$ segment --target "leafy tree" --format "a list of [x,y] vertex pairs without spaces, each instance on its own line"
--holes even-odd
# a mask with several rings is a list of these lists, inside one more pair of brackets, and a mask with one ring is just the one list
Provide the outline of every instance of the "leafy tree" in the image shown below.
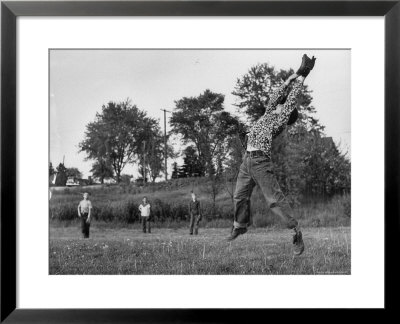
[[229,141],[229,145],[230,149],[228,155],[224,172],[223,173],[223,180],[224,188],[231,198],[233,204],[234,191],[235,191],[237,175],[238,175],[244,151],[244,147],[240,138],[240,134],[239,132],[234,136],[230,137]]
[[172,166],[173,171],[172,172],[171,178],[173,179],[177,179],[179,176],[179,170],[177,162],[174,162]]
[[225,111],[223,106],[224,100],[224,95],[216,93],[207,90],[197,97],[185,97],[175,102],[176,106],[175,110],[172,114],[170,123],[172,127],[172,133],[181,135],[184,144],[193,144],[196,148],[202,167],[206,170],[208,175],[215,174],[215,159],[221,148],[226,142],[227,135],[234,133],[237,125],[237,120],[229,113]]
[[212,212],[213,216],[216,216],[216,200],[217,196],[221,191],[223,187],[223,180],[221,176],[218,173],[210,176],[209,189],[209,194],[211,198],[212,202]]
[[182,167],[181,168],[181,172],[186,176],[184,177],[204,176],[205,172],[204,168],[201,164],[200,160],[195,147],[193,146],[189,146],[185,148],[183,152],[184,156],[184,163]]
[[337,147],[331,137],[321,137],[313,135],[315,136],[306,143],[309,150],[305,155],[304,163],[305,185],[305,190],[307,194],[329,196],[335,193],[343,193],[343,191],[348,191],[350,187],[350,177],[351,167],[350,162],[344,155],[340,153]]
[[126,101],[118,102],[110,102],[106,105],[103,105],[101,113],[97,113],[95,120],[87,125],[84,140],[79,144],[80,150],[86,152],[88,159],[97,161],[99,164],[102,159],[112,167],[116,175],[117,182],[120,182],[121,172],[127,163],[134,163],[140,153],[140,149],[143,142],[152,136],[150,131],[157,123],[154,119],[147,117],[146,113],[134,105],[133,106],[128,98]]
[[216,210],[217,212],[216,203],[216,199],[218,195],[224,187],[224,180],[219,169],[217,168],[215,173],[209,176],[208,182],[207,182],[205,187],[204,188],[206,193],[210,196],[212,203],[212,213],[210,216],[214,217],[218,217],[217,216]]
[[56,169],[57,173],[57,176],[55,184],[57,186],[65,186],[67,181],[68,176],[67,175],[67,169],[64,165],[63,163],[60,163]]
[[92,164],[92,169],[90,170],[92,173],[93,177],[100,180],[101,184],[104,184],[104,180],[105,178],[109,178],[114,176],[114,172],[112,167],[109,163],[108,164],[104,158],[99,158],[97,161]]
[[[141,154],[140,165],[141,173],[143,174],[143,166],[144,160],[146,163],[146,174],[148,174],[150,179],[154,183],[157,178],[160,177],[161,173],[164,172],[165,149],[164,136],[162,133],[158,123],[155,123],[148,131],[149,136],[146,139],[146,143],[143,142],[142,155]],[[177,154],[175,154],[172,146],[168,145],[168,137],[167,140],[167,158],[175,158]]]
[[82,174],[77,168],[73,167],[72,168],[68,168],[66,169],[66,173],[67,177],[72,177],[78,179],[82,178]]
[[263,115],[265,107],[273,88],[277,86],[279,82],[275,69],[267,64],[258,64],[255,66],[251,67],[247,73],[237,80],[235,88],[232,94],[238,97],[238,101],[236,104],[240,109],[246,113],[248,118],[253,122]]
[[55,171],[52,165],[52,162],[49,162],[49,176],[53,176],[51,175],[55,174]]

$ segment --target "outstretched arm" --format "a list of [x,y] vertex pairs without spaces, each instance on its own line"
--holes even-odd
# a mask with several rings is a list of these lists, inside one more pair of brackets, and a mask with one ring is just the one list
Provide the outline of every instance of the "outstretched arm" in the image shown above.
[[279,123],[280,125],[285,124],[288,122],[290,115],[295,108],[296,108],[297,98],[302,89],[304,80],[305,78],[301,76],[295,81],[295,82],[291,91],[287,98],[279,115]]
[[284,83],[275,90],[274,90],[269,99],[268,106],[267,104],[266,112],[268,112],[275,109],[281,97],[283,96],[286,89],[290,84],[291,83],[299,77],[296,73],[289,76],[289,77]]

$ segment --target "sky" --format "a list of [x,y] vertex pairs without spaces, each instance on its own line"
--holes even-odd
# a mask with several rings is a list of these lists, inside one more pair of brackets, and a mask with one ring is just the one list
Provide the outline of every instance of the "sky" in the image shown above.
[[[296,69],[300,66],[302,54],[314,55],[317,59],[315,66],[305,81],[312,93],[313,99],[312,105],[316,108],[315,116],[325,128],[325,134],[332,137],[342,151],[351,157],[351,50],[343,50],[219,50],[113,50],[50,50],[50,108],[50,161],[56,166],[65,159],[65,167],[77,167],[86,179],[90,174],[92,161],[85,161],[86,153],[79,153],[78,143],[83,140],[86,125],[94,120],[96,113],[101,111],[102,105],[112,101],[120,101],[130,98],[133,104],[146,111],[148,115],[158,119],[163,128],[163,113],[161,109],[174,110],[175,102],[183,97],[197,96],[207,89],[225,95],[224,107],[227,111],[239,115],[237,108],[234,104],[238,100],[231,94],[238,78],[247,73],[248,69],[258,63],[268,63],[278,69]],[[128,164],[121,173],[137,175],[136,168]],[[180,146],[179,142],[173,141],[175,151],[179,151]],[[169,160],[169,169],[173,161]],[[167,121],[167,132],[170,129]]]

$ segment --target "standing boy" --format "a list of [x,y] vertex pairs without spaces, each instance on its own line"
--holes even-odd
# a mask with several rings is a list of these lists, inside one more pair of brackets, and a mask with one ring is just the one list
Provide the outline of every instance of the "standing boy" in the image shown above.
[[193,228],[194,230],[194,234],[197,235],[198,233],[199,222],[201,221],[202,217],[201,211],[200,202],[197,200],[196,195],[193,191],[191,195],[192,196],[192,200],[191,200],[189,205],[190,223],[190,235],[193,235]]
[[148,229],[148,233],[151,233],[150,221],[151,205],[148,203],[147,198],[148,197],[144,197],[142,201],[142,204],[139,205],[139,210],[141,213],[141,220],[142,224],[143,232],[146,233],[146,228]]
[[91,217],[92,204],[90,200],[88,200],[88,194],[86,191],[83,195],[83,200],[79,202],[78,209],[78,215],[81,219],[81,228],[83,236],[83,238],[89,238],[89,231],[90,227]]

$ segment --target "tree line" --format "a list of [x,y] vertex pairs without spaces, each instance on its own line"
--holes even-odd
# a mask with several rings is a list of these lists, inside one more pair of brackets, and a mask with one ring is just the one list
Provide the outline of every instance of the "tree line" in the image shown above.
[[[245,135],[252,123],[263,115],[271,93],[277,87],[294,71],[278,70],[268,64],[257,64],[249,69],[247,73],[237,79],[232,94],[237,98],[236,102],[238,117],[224,109],[225,96],[207,89],[197,97],[184,97],[176,101],[170,121],[171,130],[167,136],[167,158],[183,157],[183,164],[179,166],[175,161],[171,178],[200,177],[208,177],[215,188],[224,187],[233,194],[232,184],[235,180],[244,150],[242,143]],[[329,195],[350,190],[350,162],[345,153],[341,152],[332,139],[324,135],[324,127],[314,116],[316,109],[312,104],[312,92],[305,84],[302,94],[298,100],[299,119],[274,140],[272,156],[276,175],[284,192],[295,200],[304,195]],[[159,121],[150,117],[128,99],[121,102],[110,102],[104,105],[93,121],[87,124],[83,139],[79,144],[79,152],[85,152],[87,160],[93,161],[91,173],[102,182],[108,177],[115,177],[117,182],[121,182],[122,171],[127,164],[136,165],[144,181],[154,181],[164,173],[164,140]],[[172,135],[177,136],[185,148],[180,152],[174,152],[172,145],[168,144]]]

